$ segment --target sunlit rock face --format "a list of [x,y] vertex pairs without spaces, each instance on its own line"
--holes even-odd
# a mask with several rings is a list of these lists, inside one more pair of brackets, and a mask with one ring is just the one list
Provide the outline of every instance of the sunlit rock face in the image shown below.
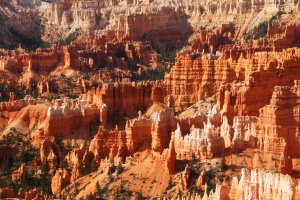
[[177,124],[177,128],[174,132],[174,139],[175,149],[177,154],[177,158],[180,160],[190,159],[194,158],[201,159],[209,159],[220,153],[226,149],[224,148],[230,148],[232,144],[233,127],[229,125],[227,117],[225,115],[222,119],[222,122],[215,125],[211,122],[217,120],[215,119],[220,117],[220,113],[212,113],[216,111],[209,113],[209,114],[207,120],[203,120],[203,126],[197,128],[193,125],[190,126],[190,130],[186,133],[181,131],[180,123]]
[[[288,175],[281,174],[279,173],[269,172],[265,170],[257,170],[255,169],[251,170],[243,168],[241,171],[241,178],[233,177],[230,188],[227,185],[217,184],[215,191],[211,191],[208,195],[206,188],[203,196],[193,195],[187,195],[186,198],[199,199],[199,200],[214,199],[234,199],[232,200],[243,199],[247,200],[254,199],[265,199],[269,200],[273,199],[288,200],[293,200],[299,198],[299,193],[298,186],[294,186],[294,182],[292,178]],[[183,174],[186,178],[187,171],[187,167]]]
[[293,189],[293,181],[290,176],[277,173],[267,172],[263,170],[252,170],[242,169],[242,174],[240,180],[236,177],[233,179],[230,191],[230,198],[233,199],[280,199],[289,199],[291,200],[295,198],[296,194]]
[[124,127],[126,123],[122,118],[122,116],[133,118],[137,117],[139,111],[144,111],[146,107],[150,107],[153,103],[158,102],[162,102],[166,99],[166,95],[165,88],[164,84],[160,82],[132,82],[125,81],[112,84],[104,84],[95,89],[88,91],[86,95],[83,96],[84,100],[97,105],[101,106],[105,105],[105,112],[107,113],[106,124],[111,127],[112,124],[117,123],[120,127]]
[[107,131],[100,127],[100,129],[91,142],[89,148],[89,152],[92,152],[94,156],[97,163],[101,161],[101,159],[108,157],[111,150],[111,148],[115,150],[114,154],[116,155],[118,154],[123,160],[128,154],[128,153],[126,145],[126,135],[125,131],[121,131],[117,129],[111,131]]
[[[278,10],[288,12],[292,10],[297,11],[299,7],[298,3],[294,1],[283,1],[279,2],[269,1],[228,1],[224,2],[204,1],[164,1],[130,1],[119,0],[115,1],[63,1],[53,4],[46,4],[42,6],[41,10],[46,19],[46,24],[51,22],[64,28],[71,27],[72,31],[78,28],[84,29],[99,30],[105,28],[118,30],[118,35],[122,37],[127,36],[133,39],[140,38],[146,33],[157,33],[162,35],[166,34],[163,30],[170,30],[174,33],[172,37],[184,34],[188,29],[189,23],[193,27],[197,27],[197,20],[201,20],[205,22],[217,16],[223,21],[228,22],[233,21],[242,23],[237,19],[233,19],[224,16],[239,16],[248,15],[252,13],[266,12],[271,13]],[[159,18],[163,20],[155,20]],[[212,23],[216,23],[214,19]],[[150,24],[148,27],[146,24]]]
[[281,165],[279,165],[279,169],[286,172],[290,172],[292,167],[290,158],[295,158],[299,156],[299,89],[299,80],[294,80],[294,86],[290,87],[284,86],[278,86],[274,88],[274,91],[271,99],[270,104],[260,109],[260,114],[258,123],[259,131],[259,147],[265,151],[280,156]]
[[[254,115],[258,116],[259,109],[268,104],[271,97],[275,85],[293,85],[293,80],[297,79],[299,71],[299,48],[291,48],[280,51],[273,51],[261,45],[257,47],[250,45],[258,51],[250,54],[247,45],[238,47],[230,50],[225,47],[222,48],[220,53],[215,55],[200,53],[179,54],[175,64],[170,73],[165,78],[165,82],[167,86],[167,92],[174,100],[173,105],[177,110],[195,103],[203,98],[211,96],[218,92],[217,98],[218,98],[219,109],[225,112],[231,123],[234,114],[241,115]],[[237,84],[225,85],[232,82],[236,79],[242,81]],[[266,90],[264,91],[256,89],[263,86]],[[278,77],[276,80],[270,77]]]
[[46,134],[49,135],[54,136],[74,134],[75,130],[74,126],[76,123],[78,127],[80,126],[88,128],[91,123],[99,121],[97,119],[99,116],[99,110],[96,106],[83,103],[78,100],[71,100],[66,99],[62,100],[58,100],[54,101],[52,105],[48,108],[47,117],[47,121]]
[[65,186],[66,187],[70,182],[70,172],[69,172],[66,170],[58,169],[60,170],[56,170],[55,174],[52,179],[51,182],[51,187],[53,194],[59,194]]
[[126,129],[127,145],[129,151],[134,152],[139,149],[141,150],[147,148],[153,149],[155,151],[161,152],[169,146],[169,142],[171,138],[171,131],[175,129],[176,120],[174,117],[174,112],[170,109],[166,109],[159,111],[155,112],[152,114],[150,119],[140,117],[132,120],[129,120],[126,125]]
[[188,106],[200,100],[200,94],[198,93],[200,89],[200,84],[203,71],[201,67],[201,59],[193,60],[191,55],[181,55],[177,57],[175,65],[171,70],[170,74],[166,76],[165,80],[167,87],[168,94],[172,95],[174,100],[174,104],[173,106],[177,109]]

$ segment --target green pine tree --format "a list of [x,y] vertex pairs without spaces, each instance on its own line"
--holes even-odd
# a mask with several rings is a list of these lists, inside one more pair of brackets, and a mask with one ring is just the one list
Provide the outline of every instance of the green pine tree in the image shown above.
[[135,199],[136,200],[143,200],[144,198],[141,191],[140,192],[136,192]]
[[91,192],[88,197],[89,200],[93,200],[94,198],[93,199],[93,194]]
[[117,170],[117,174],[121,174],[123,171],[124,170],[122,164],[119,162],[116,169]]
[[222,171],[226,171],[227,169],[227,167],[225,157],[225,149],[223,149],[222,156],[221,165],[221,169]]
[[49,168],[47,163],[46,161],[42,164],[41,168],[40,183],[41,188],[43,192],[49,192],[50,181]]
[[99,182],[97,180],[96,187],[96,194],[100,196],[101,192],[101,190]]
[[94,159],[91,163],[90,171],[93,172],[97,171],[98,167]]

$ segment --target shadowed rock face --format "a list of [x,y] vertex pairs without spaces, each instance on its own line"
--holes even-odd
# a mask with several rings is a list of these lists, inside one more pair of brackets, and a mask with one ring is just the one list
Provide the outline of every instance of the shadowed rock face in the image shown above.
[[40,3],[33,1],[24,0],[20,1],[9,1],[3,0],[5,1],[0,2],[1,6],[1,13],[0,18],[1,22],[0,24],[2,28],[0,32],[1,38],[0,43],[0,47],[9,47],[11,48],[16,47],[18,43],[23,43],[25,47],[32,48],[36,48],[41,45],[42,40],[41,39],[44,30],[42,24],[42,20],[40,16],[40,11],[36,9],[40,4]]

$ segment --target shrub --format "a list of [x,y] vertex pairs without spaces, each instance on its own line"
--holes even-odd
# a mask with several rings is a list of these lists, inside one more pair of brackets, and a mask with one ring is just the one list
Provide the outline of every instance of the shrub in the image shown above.
[[166,189],[169,190],[174,186],[174,184],[172,180],[172,178],[170,178],[168,182],[168,185]]
[[117,174],[121,174],[122,173],[124,169],[121,163],[119,162],[116,168],[117,172]]
[[136,192],[135,195],[135,200],[143,200],[144,198],[142,194],[142,192]]
[[134,74],[132,80],[135,81],[150,81],[163,80],[165,76],[165,74],[169,72],[169,69],[166,67],[158,67],[155,69],[150,68],[144,69],[142,69],[141,75]]

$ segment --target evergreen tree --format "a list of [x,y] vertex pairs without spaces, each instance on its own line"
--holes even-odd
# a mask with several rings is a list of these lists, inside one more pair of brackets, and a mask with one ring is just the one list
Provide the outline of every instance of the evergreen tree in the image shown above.
[[143,200],[144,199],[141,191],[140,192],[136,192],[135,199],[136,200]]
[[97,180],[96,187],[96,193],[99,197],[101,193],[101,190],[99,182]]
[[171,189],[174,185],[173,184],[172,178],[170,178],[168,182],[167,190]]
[[93,172],[97,171],[98,167],[94,159],[91,163],[90,171]]
[[74,191],[75,189],[75,194],[78,194],[79,192],[79,183],[77,182],[76,181],[74,187],[75,185]]
[[1,165],[1,169],[7,169],[8,161],[8,159],[6,155],[4,153],[3,157],[3,161],[0,163]]
[[123,167],[121,163],[119,162],[117,166],[117,170],[116,168],[117,172],[117,174],[121,174],[123,171]]
[[26,162],[26,158],[25,147],[25,143],[23,140],[21,144],[20,155],[20,161],[23,162],[21,163]]
[[93,199],[93,194],[91,192],[88,197],[89,200],[93,200],[94,198]]
[[221,167],[222,172],[223,171],[227,170],[227,167],[225,157],[225,150],[224,148],[222,154]]
[[21,182],[22,180],[21,185],[23,189],[27,187],[28,183],[27,185],[27,173],[26,169],[25,169],[22,175],[21,180]]
[[82,160],[79,160],[79,164],[78,168],[80,173],[84,175],[85,175],[85,170]]
[[108,183],[112,183],[114,179],[114,177],[110,174],[108,178]]
[[42,191],[47,192],[49,192],[50,180],[49,169],[46,161],[42,164],[41,168],[40,183],[40,184]]

